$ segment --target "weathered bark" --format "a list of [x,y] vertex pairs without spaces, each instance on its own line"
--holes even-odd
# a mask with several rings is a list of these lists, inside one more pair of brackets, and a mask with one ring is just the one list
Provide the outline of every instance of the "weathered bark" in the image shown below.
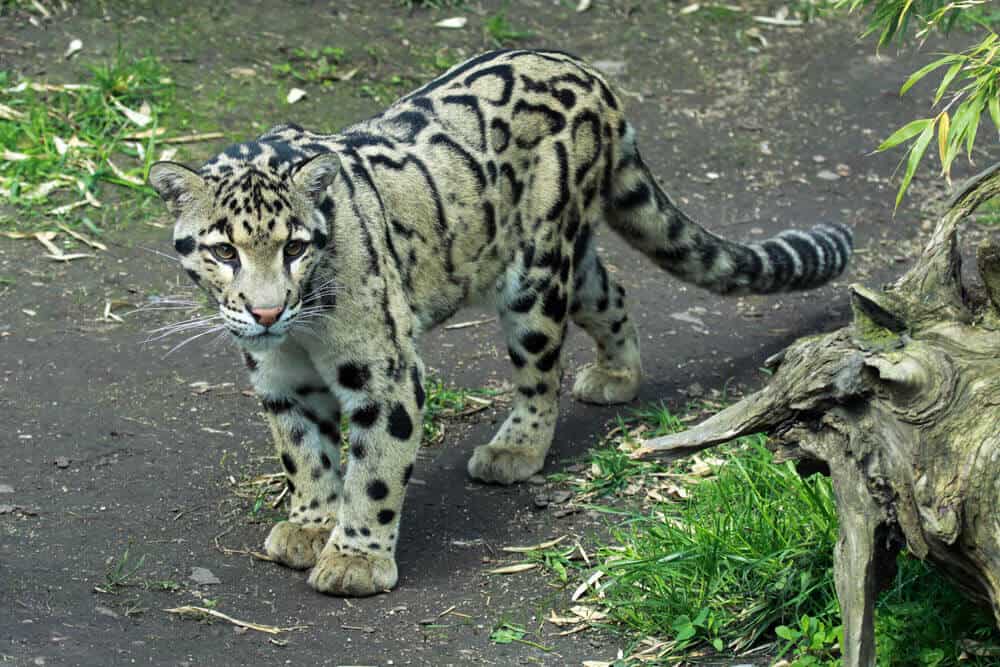
[[677,456],[762,430],[771,433],[776,444],[800,457],[822,461],[831,472],[841,532],[835,551],[835,577],[844,623],[844,665],[850,667],[875,665],[873,614],[877,593],[894,575],[896,554],[904,544],[912,555],[935,564],[974,600],[991,606],[1000,625],[1000,449],[1000,246],[986,243],[977,250],[977,265],[988,298],[974,304],[961,282],[961,258],[955,241],[960,222],[985,200],[1000,195],[1000,163],[971,180],[953,200],[912,270],[881,291],[851,285],[853,324],[830,334],[801,339],[775,358],[781,364],[767,386],[688,431],[647,441],[634,457]]

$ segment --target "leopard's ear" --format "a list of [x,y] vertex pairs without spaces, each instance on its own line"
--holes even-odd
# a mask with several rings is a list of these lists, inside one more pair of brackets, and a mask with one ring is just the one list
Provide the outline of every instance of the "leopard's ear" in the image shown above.
[[336,153],[321,153],[298,166],[293,178],[294,185],[306,194],[313,203],[317,205],[326,190],[333,182],[340,170],[341,161]]
[[148,179],[149,184],[156,190],[175,216],[179,216],[187,206],[206,191],[206,183],[196,172],[181,164],[167,161],[161,161],[153,164],[150,168]]

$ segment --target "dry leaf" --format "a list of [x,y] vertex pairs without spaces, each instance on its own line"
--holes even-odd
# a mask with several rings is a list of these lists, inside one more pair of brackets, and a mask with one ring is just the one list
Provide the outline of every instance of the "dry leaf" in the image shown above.
[[571,597],[571,601],[575,602],[583,596],[587,589],[598,582],[600,578],[604,575],[603,571],[599,570],[594,573],[582,584],[576,589]]
[[21,161],[31,159],[29,155],[5,149],[3,153],[3,159],[7,161]]
[[460,29],[466,26],[468,19],[465,17],[452,17],[436,22],[434,25],[439,28],[448,29]]
[[567,538],[565,535],[554,539],[533,545],[525,546],[503,547],[502,551],[514,553],[524,553],[547,549],[557,545]]
[[588,606],[578,605],[571,608],[570,612],[576,615],[582,620],[591,622],[603,620],[607,618],[608,614]]
[[73,39],[70,43],[64,55],[64,59],[69,59],[81,50],[83,45],[81,39]]
[[145,102],[139,111],[132,110],[122,104],[116,99],[112,99],[113,104],[132,123],[140,127],[144,127],[152,122],[151,112]]
[[587,11],[591,6],[591,0],[580,0],[576,8],[576,13],[581,13]]
[[286,100],[288,104],[294,104],[307,96],[306,91],[298,88],[292,88],[287,95]]
[[0,119],[14,121],[22,120],[27,117],[25,113],[16,110],[6,105],[0,103]]
[[515,564],[487,570],[487,574],[512,574],[524,572],[534,569],[538,567],[538,563],[527,563],[523,562]]
[[57,227],[79,241],[93,248],[104,251],[108,250],[107,246],[101,242],[95,241],[61,223],[57,223]]
[[255,77],[257,73],[255,69],[251,67],[234,67],[227,70],[227,73],[234,78],[248,78]]
[[701,6],[697,3],[693,3],[693,4],[686,6],[679,11],[679,14],[684,15],[690,14],[695,12],[699,10]]

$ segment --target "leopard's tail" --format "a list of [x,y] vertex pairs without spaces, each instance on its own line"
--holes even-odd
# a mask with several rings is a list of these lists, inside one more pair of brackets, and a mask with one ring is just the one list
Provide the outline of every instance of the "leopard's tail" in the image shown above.
[[727,240],[708,231],[689,218],[662,190],[640,157],[635,145],[634,132],[629,125],[622,138],[620,155],[611,182],[611,195],[606,214],[610,226],[632,245],[652,259],[662,268],[678,278],[721,294],[768,293],[816,288],[838,276],[845,270],[852,252],[852,232],[841,224],[818,225],[807,231],[787,230],[758,243],[742,244]]

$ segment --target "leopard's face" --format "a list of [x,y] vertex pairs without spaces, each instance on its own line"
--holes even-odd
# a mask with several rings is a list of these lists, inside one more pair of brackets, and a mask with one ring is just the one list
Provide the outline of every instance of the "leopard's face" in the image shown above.
[[327,222],[316,208],[316,201],[335,174],[338,163],[335,156],[322,156],[303,165],[294,176],[277,176],[251,167],[230,172],[222,179],[206,179],[179,165],[158,162],[150,172],[150,182],[157,188],[177,217],[173,241],[187,274],[217,302],[221,320],[236,340],[249,351],[271,348],[281,342],[296,325],[297,319],[307,305],[309,280],[327,242]]

